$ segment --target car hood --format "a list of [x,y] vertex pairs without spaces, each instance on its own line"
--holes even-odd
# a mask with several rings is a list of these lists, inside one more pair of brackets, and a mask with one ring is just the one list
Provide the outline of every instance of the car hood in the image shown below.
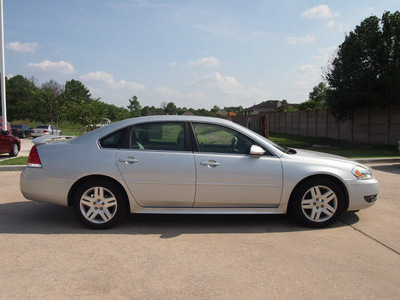
[[327,159],[335,161],[345,162],[354,164],[355,162],[347,158],[340,156],[326,153],[308,150],[300,149],[293,149],[296,151],[296,155],[295,153],[296,158],[303,158],[308,159],[312,158],[319,159]]

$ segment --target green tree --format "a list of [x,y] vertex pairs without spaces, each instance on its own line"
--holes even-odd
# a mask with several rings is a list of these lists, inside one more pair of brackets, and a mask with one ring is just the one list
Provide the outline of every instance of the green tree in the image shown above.
[[136,117],[141,116],[141,112],[142,108],[138,100],[137,96],[133,96],[130,100],[129,98],[129,103],[128,107],[127,107],[130,113],[131,117]]
[[65,96],[67,101],[69,102],[73,102],[78,103],[82,101],[87,101],[88,103],[91,99],[91,95],[89,89],[86,88],[84,84],[79,81],[73,79],[71,80],[66,82],[65,87]]
[[100,123],[101,119],[105,117],[105,108],[104,103],[100,102],[99,100],[95,100],[91,99],[92,100],[86,101],[82,100],[78,102],[73,103],[70,108],[70,112],[73,120],[76,124],[82,125],[82,130],[90,131],[95,129],[96,124]]
[[34,119],[36,109],[34,101],[38,90],[35,84],[33,78],[29,79],[26,78],[21,75],[17,75],[6,80],[7,106],[8,120]]
[[125,119],[130,118],[130,113],[127,109],[122,107],[118,107],[114,105],[110,104],[105,104],[104,102],[104,105],[105,117],[113,121],[117,121]]
[[35,110],[37,113],[36,119],[45,122],[50,122],[51,124],[58,123],[61,117],[65,112],[67,107],[64,95],[64,87],[55,81],[51,80],[42,85],[40,89],[36,94],[35,100],[36,104],[36,108]]
[[242,106],[239,106],[235,107],[224,107],[225,110],[229,112],[234,112],[238,115],[243,115],[244,111],[244,108]]
[[328,89],[327,85],[323,82],[321,82],[316,86],[314,87],[312,92],[309,93],[309,100],[299,104],[298,109],[299,110],[303,111],[307,110],[322,109],[326,108]]
[[295,108],[290,105],[289,104],[287,100],[283,99],[280,104],[281,105],[274,110],[276,112],[290,112],[297,111],[297,108]]
[[215,106],[211,109],[210,113],[211,112],[215,114],[217,113],[218,110],[219,112],[220,108],[220,107],[216,105],[213,105]]
[[351,119],[355,110],[362,107],[387,107],[396,103],[400,103],[400,14],[397,10],[393,15],[389,12],[384,13],[382,19],[372,16],[366,19],[345,37],[345,41],[340,45],[337,53],[326,73],[326,79],[330,87],[327,94],[327,105],[332,114],[339,120]]
[[165,106],[164,111],[165,113],[169,115],[173,115],[177,114],[178,109],[177,109],[176,105],[172,102],[170,102]]

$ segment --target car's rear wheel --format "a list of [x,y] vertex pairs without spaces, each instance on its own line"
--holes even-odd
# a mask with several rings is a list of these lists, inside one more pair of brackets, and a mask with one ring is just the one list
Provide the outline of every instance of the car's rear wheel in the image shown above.
[[10,157],[14,157],[18,155],[19,151],[19,149],[17,143],[13,143],[11,150],[11,152],[9,154]]
[[125,216],[127,212],[127,200],[125,195],[112,183],[105,180],[95,180],[84,183],[80,186],[76,192],[73,201],[73,205],[76,213],[81,222],[82,222],[87,226],[94,229],[104,229],[109,228],[121,221]]
[[320,228],[328,226],[335,222],[343,209],[344,203],[344,193],[338,184],[328,179],[313,179],[302,184],[295,192],[291,200],[290,209],[295,218],[302,224],[306,226]]

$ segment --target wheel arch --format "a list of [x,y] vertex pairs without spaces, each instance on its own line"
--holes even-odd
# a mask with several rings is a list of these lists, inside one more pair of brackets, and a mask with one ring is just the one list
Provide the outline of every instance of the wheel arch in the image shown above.
[[124,187],[115,179],[108,176],[102,175],[89,175],[81,178],[73,184],[69,191],[68,196],[68,206],[72,206],[74,196],[79,187],[83,184],[89,181],[96,180],[105,180],[114,184],[120,189],[125,197],[126,201],[126,205],[128,206],[128,210],[130,208],[129,197]]
[[343,211],[347,211],[349,204],[349,195],[348,190],[345,185],[341,180],[334,176],[325,174],[316,174],[305,178],[298,183],[297,184],[292,191],[289,198],[288,209],[286,210],[290,211],[290,207],[293,201],[293,198],[297,190],[305,183],[312,180],[317,179],[325,179],[330,180],[337,184],[342,190],[344,195],[344,201]]

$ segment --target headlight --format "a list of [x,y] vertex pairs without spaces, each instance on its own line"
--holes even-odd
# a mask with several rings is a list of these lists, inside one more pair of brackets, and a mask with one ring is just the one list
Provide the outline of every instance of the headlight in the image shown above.
[[372,174],[370,170],[368,168],[360,166],[357,166],[352,169],[352,174],[359,180],[365,180],[372,179]]

